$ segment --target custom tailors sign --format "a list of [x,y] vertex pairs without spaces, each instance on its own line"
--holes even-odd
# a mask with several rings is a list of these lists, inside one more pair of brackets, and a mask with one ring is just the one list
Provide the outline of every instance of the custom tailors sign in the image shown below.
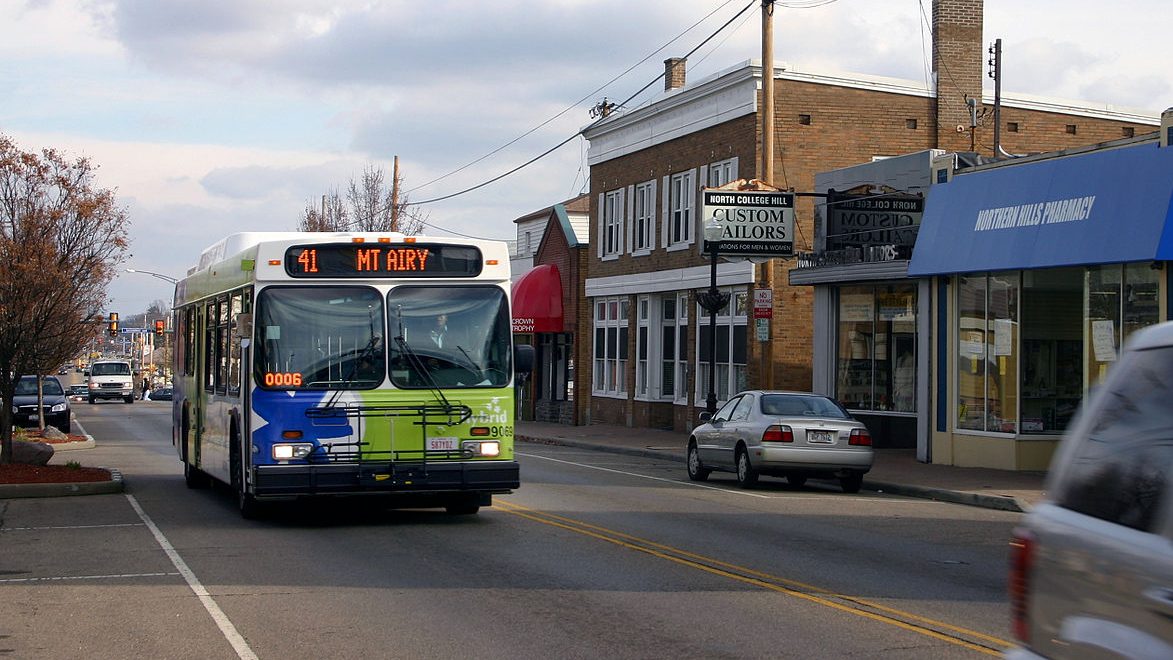
[[793,236],[795,219],[794,194],[783,192],[714,190],[705,190],[703,194],[702,225],[714,219],[722,225],[723,232],[718,253],[722,255],[733,255],[779,257],[793,256],[794,250]]

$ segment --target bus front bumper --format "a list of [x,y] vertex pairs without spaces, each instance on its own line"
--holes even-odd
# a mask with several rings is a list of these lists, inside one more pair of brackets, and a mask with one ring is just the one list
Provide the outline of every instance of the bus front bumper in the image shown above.
[[257,498],[308,495],[359,494],[366,493],[444,493],[467,492],[498,494],[507,493],[519,486],[519,464],[514,461],[472,461],[468,462],[391,463],[383,462],[254,466],[254,494]]

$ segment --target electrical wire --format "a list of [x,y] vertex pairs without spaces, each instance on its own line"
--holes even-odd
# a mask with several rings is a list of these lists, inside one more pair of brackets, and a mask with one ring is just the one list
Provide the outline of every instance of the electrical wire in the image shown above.
[[[421,205],[433,203],[453,198],[479,189],[502,179],[534,163],[560,148],[606,118],[601,117],[585,128],[568,137],[540,154],[521,164],[503,173],[474,186],[450,194],[416,202],[412,204]],[[743,14],[754,6],[758,4],[758,0],[753,0],[740,11],[685,55],[685,59],[696,52],[723,31]],[[663,78],[665,74],[661,72],[658,76],[618,105],[624,106]]]
[[496,154],[547,125],[605,89],[683,37],[734,0],[726,0],[724,2],[695,23],[627,69],[574,103],[528,131],[488,153],[454,170],[406,191],[407,194],[424,188],[460,172],[467,168]]

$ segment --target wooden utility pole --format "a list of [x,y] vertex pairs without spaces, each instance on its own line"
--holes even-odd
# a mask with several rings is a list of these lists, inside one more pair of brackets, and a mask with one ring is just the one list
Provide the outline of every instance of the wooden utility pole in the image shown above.
[[399,231],[400,210],[399,203],[399,186],[400,180],[398,155],[393,157],[393,176],[391,194],[391,210],[392,216],[391,231]]
[[[774,126],[775,118],[773,28],[774,0],[762,0],[761,12],[762,16],[762,97],[760,122],[762,127],[761,152],[758,179],[771,186],[775,186],[774,175]],[[771,327],[770,338],[762,345],[761,360],[762,386],[766,389],[772,389],[774,385],[773,366],[773,328]],[[773,268],[773,260],[758,265],[757,281],[758,285],[772,290],[774,285]],[[782,297],[775,297],[775,308],[780,302]],[[772,318],[768,322],[773,324],[777,321]]]

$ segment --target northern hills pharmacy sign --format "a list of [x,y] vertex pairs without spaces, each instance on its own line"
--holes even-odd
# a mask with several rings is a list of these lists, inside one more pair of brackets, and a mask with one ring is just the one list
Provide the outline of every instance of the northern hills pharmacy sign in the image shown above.
[[718,254],[726,256],[732,255],[774,257],[788,257],[794,255],[794,245],[793,241],[795,217],[793,193],[758,191],[718,190],[703,191],[702,218],[702,227],[714,218],[723,228],[723,236],[718,249]]

